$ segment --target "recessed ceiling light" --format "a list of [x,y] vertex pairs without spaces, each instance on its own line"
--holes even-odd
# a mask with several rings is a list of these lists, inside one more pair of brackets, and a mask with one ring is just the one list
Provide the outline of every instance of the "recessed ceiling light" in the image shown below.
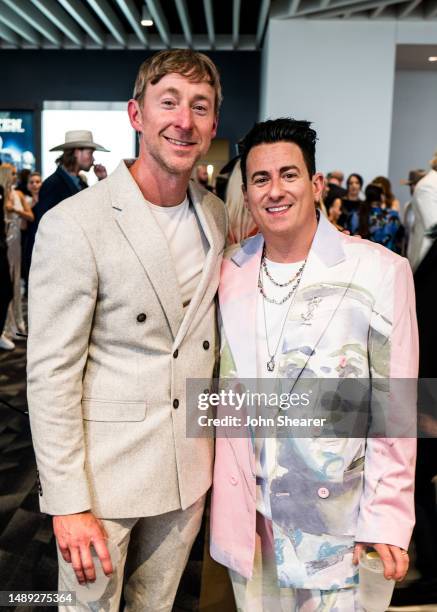
[[428,56],[428,61],[431,62],[437,62],[437,56],[430,56],[429,58]]
[[154,25],[153,19],[151,17],[150,13],[147,8],[146,6],[143,6],[142,12],[141,25],[145,27],[150,27]]

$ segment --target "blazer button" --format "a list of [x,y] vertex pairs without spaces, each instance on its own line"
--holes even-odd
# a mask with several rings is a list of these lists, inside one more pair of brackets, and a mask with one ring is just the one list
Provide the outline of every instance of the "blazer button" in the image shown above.
[[230,479],[231,484],[235,486],[238,484],[238,481],[236,477],[235,476],[231,476]]
[[317,492],[319,497],[323,499],[325,499],[329,497],[330,493],[329,489],[328,489],[325,487],[320,487]]
[[205,340],[203,343],[203,348],[206,350],[208,350],[210,346],[210,345],[209,341]]
[[179,407],[179,401],[178,399],[174,399],[173,402],[173,408],[176,409]]
[[147,317],[145,313],[141,313],[137,315],[137,322],[142,323],[144,323],[145,322]]
[[173,358],[175,358],[175,360],[178,356],[178,349],[176,349],[173,354]]

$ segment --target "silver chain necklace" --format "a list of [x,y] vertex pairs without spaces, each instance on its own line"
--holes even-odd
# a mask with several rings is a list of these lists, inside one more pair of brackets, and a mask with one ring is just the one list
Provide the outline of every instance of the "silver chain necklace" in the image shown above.
[[[266,337],[266,346],[269,359],[266,365],[268,371],[273,372],[276,366],[275,358],[277,353],[291,306],[294,301],[294,297],[297,291],[306,262],[305,260],[301,267],[293,278],[292,280],[296,280],[296,281],[289,293],[285,297],[285,298],[279,301],[267,297],[264,290],[262,278],[262,273],[265,269],[263,265],[260,268],[258,286],[263,297],[263,305],[264,325]],[[266,301],[277,305],[281,305],[286,302],[290,297],[291,299],[284,318],[276,347],[273,353],[270,352],[269,339],[267,328],[267,321],[265,303]],[[262,263],[264,263],[265,257],[264,250],[263,252]]]
[[[267,267],[265,263],[265,253],[263,250],[263,257],[262,255],[261,265],[258,282],[258,287],[263,297],[267,302],[278,305],[282,305],[292,297],[299,285],[300,281],[306,263],[306,259],[302,265],[296,273],[290,280],[283,284],[276,282],[271,276],[268,272]],[[265,271],[266,275],[272,283],[276,286],[281,287],[285,287],[294,281],[294,284],[291,288],[289,292],[280,300],[276,300],[273,298],[271,298],[266,294],[262,278],[262,271]]]
[[261,259],[263,269],[267,277],[272,283],[274,285],[278,287],[283,288],[289,286],[293,281],[297,280],[302,273],[303,269],[305,265],[305,260],[304,262],[298,271],[294,274],[290,280],[284,283],[280,283],[276,281],[272,276],[267,267],[266,251],[265,244],[263,248],[262,261]]

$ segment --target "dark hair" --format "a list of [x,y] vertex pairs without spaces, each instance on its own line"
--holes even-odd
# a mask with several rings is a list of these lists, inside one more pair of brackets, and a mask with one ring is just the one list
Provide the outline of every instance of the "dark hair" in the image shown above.
[[369,238],[369,220],[372,204],[382,202],[383,189],[378,185],[371,183],[365,188],[365,201],[360,203],[359,214],[359,224],[358,233],[363,238]]
[[353,177],[355,177],[358,181],[360,185],[360,188],[362,188],[364,183],[363,177],[360,174],[356,173],[351,173],[348,177],[346,183],[347,187],[349,187],[350,179]]
[[244,138],[239,142],[239,150],[241,157],[241,168],[243,184],[247,187],[247,180],[246,167],[248,154],[253,147],[263,144],[272,144],[278,142],[287,142],[294,143],[300,148],[310,177],[314,175],[316,171],[315,158],[315,145],[317,138],[317,133],[310,127],[312,122],[287,118],[280,118],[278,119],[256,123]]
[[384,192],[383,188],[379,185],[371,183],[365,188],[365,196],[366,202],[369,202],[371,204],[376,202],[381,203]]
[[382,176],[378,176],[373,179],[372,184],[377,185],[381,187],[386,199],[385,202],[387,208],[392,208],[395,197],[392,191],[391,182],[387,177]]
[[57,165],[63,165],[67,171],[73,171],[76,167],[77,162],[75,154],[75,149],[67,149],[63,151],[62,155],[58,157],[55,161]]
[[19,191],[25,195],[29,196],[31,195],[27,187],[27,185],[28,179],[31,173],[30,169],[22,169],[18,174],[18,181],[16,186],[16,190]]

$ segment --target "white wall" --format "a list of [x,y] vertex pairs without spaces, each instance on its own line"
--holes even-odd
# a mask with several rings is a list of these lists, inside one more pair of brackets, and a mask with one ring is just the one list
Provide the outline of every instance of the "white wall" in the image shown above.
[[390,163],[390,177],[393,182],[393,189],[403,203],[409,199],[409,188],[399,186],[399,181],[407,177],[410,169],[419,168],[429,169],[429,161],[437,147],[437,70],[432,72],[428,71],[397,71],[395,81]]
[[[50,152],[49,149],[64,142],[65,132],[69,130],[92,130],[94,141],[110,151],[108,152],[95,151],[94,158],[96,164],[103,164],[110,174],[123,158],[133,158],[135,154],[135,133],[130,125],[126,108],[126,103],[108,102],[73,102],[52,101],[44,103],[44,109],[42,113],[42,173],[44,179],[56,169],[55,159],[60,156],[62,152]],[[89,186],[96,183],[97,179],[92,169],[86,174]]]
[[365,180],[371,180],[375,175],[387,173],[389,166],[390,141],[396,32],[395,22],[372,22],[371,28],[366,21],[271,20],[268,29],[263,61],[261,110],[263,119],[284,116],[312,120],[318,134],[317,167],[324,172],[340,167],[346,174],[354,171],[363,174]]

